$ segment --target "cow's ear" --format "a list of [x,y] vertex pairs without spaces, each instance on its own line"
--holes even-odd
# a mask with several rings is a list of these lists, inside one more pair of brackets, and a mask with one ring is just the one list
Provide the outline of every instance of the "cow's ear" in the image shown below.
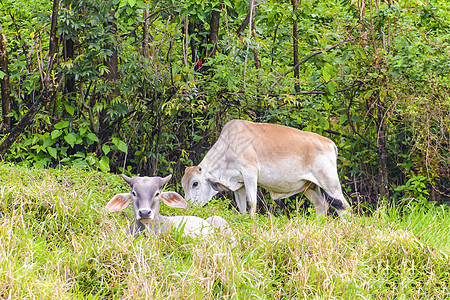
[[175,192],[163,192],[161,195],[161,200],[167,205],[171,207],[178,208],[185,208],[187,207],[187,203],[185,199],[182,196]]
[[122,193],[114,196],[105,207],[108,212],[113,212],[120,211],[126,208],[132,200],[133,198],[131,194],[129,193]]
[[216,191],[220,192],[225,191],[229,191],[230,189],[224,185],[218,182],[209,181],[210,186]]

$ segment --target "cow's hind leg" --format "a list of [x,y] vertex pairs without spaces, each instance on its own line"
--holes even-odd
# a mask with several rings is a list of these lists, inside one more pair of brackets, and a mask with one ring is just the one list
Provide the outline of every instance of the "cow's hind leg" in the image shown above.
[[344,197],[338,176],[337,171],[334,165],[329,168],[330,169],[329,173],[324,171],[320,177],[317,177],[319,187],[315,189],[321,198],[324,198],[324,201],[331,205],[331,206],[335,208],[339,216],[344,215],[347,211],[349,204]]
[[317,215],[324,215],[327,213],[329,206],[328,202],[325,199],[321,194],[320,189],[317,185],[313,188],[309,188],[304,191],[304,195],[312,202],[315,208]]
[[346,213],[349,206],[348,202],[347,202],[343,196],[342,197],[341,199],[332,197],[322,189],[320,187],[320,192],[323,197],[324,197],[325,201],[329,204],[334,208],[335,208],[337,212],[340,217]]

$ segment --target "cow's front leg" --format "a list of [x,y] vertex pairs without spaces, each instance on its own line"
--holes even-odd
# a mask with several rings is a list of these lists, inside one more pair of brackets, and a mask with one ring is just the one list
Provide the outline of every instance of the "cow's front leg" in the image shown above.
[[253,217],[255,217],[257,201],[257,175],[255,174],[243,174],[244,183],[246,192],[246,199],[248,203],[249,209],[249,214]]
[[242,186],[242,187],[235,191],[234,192],[236,202],[239,209],[240,213],[245,214],[246,212],[247,205],[246,196],[246,190],[245,186]]

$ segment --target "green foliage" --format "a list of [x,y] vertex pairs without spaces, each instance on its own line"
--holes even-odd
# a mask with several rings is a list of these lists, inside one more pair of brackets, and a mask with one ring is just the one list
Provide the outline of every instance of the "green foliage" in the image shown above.
[[427,200],[429,196],[429,191],[428,193],[427,184],[428,186],[430,180],[426,177],[421,175],[417,176],[414,176],[409,179],[406,183],[405,185],[397,186],[394,190],[397,192],[403,192],[405,193],[405,197],[416,199],[421,202],[423,202]]

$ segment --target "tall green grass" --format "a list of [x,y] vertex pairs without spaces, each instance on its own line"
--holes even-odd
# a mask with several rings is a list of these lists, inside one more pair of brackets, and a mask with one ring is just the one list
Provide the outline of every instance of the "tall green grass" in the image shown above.
[[329,217],[308,217],[297,215],[290,219],[285,217],[259,216],[254,220],[228,209],[227,201],[216,202],[203,208],[193,207],[183,210],[170,209],[162,206],[161,214],[197,215],[203,217],[220,215],[229,221],[237,242],[234,248],[228,237],[217,234],[211,237],[185,238],[175,231],[160,237],[149,236],[132,239],[126,235],[127,219],[132,217],[131,209],[125,214],[105,214],[104,206],[114,194],[129,190],[119,176],[72,168],[59,170],[31,169],[0,163],[0,298],[11,299],[231,299],[449,299],[450,262],[449,209],[413,204],[400,208],[384,206],[371,217],[353,215],[347,224]]

